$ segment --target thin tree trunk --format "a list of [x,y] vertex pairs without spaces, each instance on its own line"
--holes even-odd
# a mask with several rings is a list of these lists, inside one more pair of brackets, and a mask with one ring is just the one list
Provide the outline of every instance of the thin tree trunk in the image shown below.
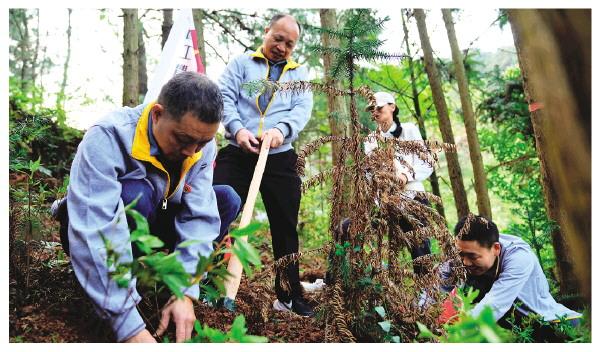
[[139,102],[143,101],[143,98],[147,92],[148,88],[148,80],[146,62],[146,52],[144,40],[144,29],[142,21],[138,20],[138,58],[138,92]]
[[452,53],[455,70],[455,74],[458,85],[469,149],[470,157],[473,169],[478,211],[480,215],[492,219],[492,213],[490,201],[488,193],[486,173],[484,168],[479,141],[477,133],[476,123],[469,91],[462,54],[459,48],[454,27],[452,16],[450,9],[442,9],[442,12]]
[[193,9],[193,14],[194,24],[197,36],[199,54],[202,60],[202,62],[206,70],[207,66],[205,46],[204,23],[204,11],[200,9]]
[[29,57],[30,45],[30,39],[28,26],[27,9],[16,9],[22,16],[22,26],[23,26],[19,40],[19,44],[22,64],[20,72],[20,83],[22,91],[26,91],[29,85],[29,81],[27,75],[27,71],[30,69],[31,65]]
[[38,60],[40,45],[40,20],[39,9],[36,9],[36,42],[34,52],[34,56],[32,61],[32,65],[31,78],[33,84],[36,85],[35,84],[37,77],[36,71],[38,67]]
[[60,125],[64,125],[66,117],[64,110],[65,92],[67,83],[68,75],[68,69],[70,61],[71,53],[71,35],[72,31],[71,20],[72,9],[68,8],[68,25],[66,33],[67,33],[67,53],[65,61],[63,68],[63,75],[59,93],[57,95],[56,104],[56,108],[59,113],[57,115],[57,120]]
[[[328,117],[331,135],[342,136],[346,135],[346,131],[338,121],[341,116],[347,116],[347,103],[343,97],[327,94]],[[332,62],[333,58],[331,53],[323,53],[322,56],[326,83],[338,89],[342,89],[341,83],[331,76]],[[335,29],[338,27],[335,9],[319,9],[320,17],[321,27]],[[321,38],[323,47],[339,47],[339,40],[325,33],[321,33]],[[339,152],[341,147],[339,142],[334,141],[332,144],[332,159],[333,165],[338,165]]]
[[[427,32],[425,20],[425,12],[421,9],[415,9],[414,11],[424,56],[425,66],[432,92],[434,103],[436,108],[443,141],[447,143],[455,144],[455,142],[449,117],[447,107],[438,72],[434,62],[433,53]],[[465,216],[469,213],[469,208],[467,196],[463,182],[462,174],[457,153],[447,152],[445,154],[447,160],[450,179],[456,207],[457,213],[459,219]]]
[[162,27],[161,44],[161,48],[163,48],[168,38],[168,36],[173,25],[173,9],[163,9],[163,21],[161,29]]
[[137,57],[138,51],[138,30],[137,26],[138,20],[138,9],[123,9],[124,21],[124,28],[123,43],[124,47],[123,56],[123,105],[132,107],[138,105],[139,96],[138,95],[138,61]]
[[532,123],[540,165],[546,208],[549,217],[561,226],[551,232],[560,284],[561,293],[572,293],[579,288],[587,301],[591,303],[591,163],[589,122],[591,118],[590,108],[591,44],[591,22],[589,10],[509,10],[509,16],[522,74],[526,98],[530,107]]
[[[409,34],[405,19],[404,12],[401,11],[401,16],[404,34],[404,38],[411,81],[411,85],[412,99],[415,110],[415,116],[421,134],[423,139],[427,141],[427,134],[421,110],[421,106],[419,101],[419,97],[413,60],[408,39]],[[429,179],[432,189],[432,193],[442,199],[439,184],[437,173],[434,169]],[[441,202],[435,205],[436,208],[440,214],[445,218],[445,213],[443,203]]]

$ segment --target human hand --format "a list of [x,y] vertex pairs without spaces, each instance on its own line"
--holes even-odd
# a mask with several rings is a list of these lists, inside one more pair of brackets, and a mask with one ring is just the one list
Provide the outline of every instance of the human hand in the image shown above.
[[147,329],[145,329],[140,332],[134,336],[124,341],[127,343],[155,343],[157,342]]
[[402,172],[399,176],[400,182],[401,180],[402,185],[406,185],[408,181],[408,177],[404,174]]
[[284,138],[282,132],[277,128],[272,128],[268,130],[261,136],[261,141],[263,141],[269,134],[271,137],[270,148],[275,148],[281,146],[283,143]]
[[258,145],[259,147],[259,142],[251,132],[244,128],[237,132],[236,136],[235,136],[237,144],[244,150],[251,153],[258,154],[259,152]]
[[192,300],[186,296],[182,299],[178,299],[173,296],[165,306],[162,311],[161,318],[158,329],[156,333],[158,336],[162,336],[169,324],[171,318],[172,316],[176,329],[176,342],[182,342],[191,338],[191,334],[193,330],[193,326],[196,319],[194,312]]

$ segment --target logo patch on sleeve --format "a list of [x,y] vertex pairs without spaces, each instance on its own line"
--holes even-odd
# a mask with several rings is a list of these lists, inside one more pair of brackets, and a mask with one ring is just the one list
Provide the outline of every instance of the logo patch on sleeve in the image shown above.
[[192,187],[189,184],[185,183],[184,185],[183,192],[186,193],[190,193],[192,191]]

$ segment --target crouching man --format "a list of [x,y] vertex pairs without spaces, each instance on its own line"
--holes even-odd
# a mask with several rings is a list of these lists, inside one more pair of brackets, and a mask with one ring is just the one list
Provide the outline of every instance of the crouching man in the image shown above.
[[[124,206],[139,197],[135,209],[148,219],[151,233],[160,237],[168,251],[179,251],[178,258],[188,273],[195,273],[199,256],[208,256],[212,250],[212,242],[224,233],[239,211],[240,199],[230,186],[212,186],[213,166],[217,151],[214,138],[223,116],[223,100],[218,86],[205,76],[190,71],[175,75],[162,89],[157,102],[132,108],[126,107],[111,113],[88,129],[79,147],[72,165],[67,199],[56,207],[62,215],[63,228],[68,221],[68,238],[63,239],[65,249],[70,255],[75,274],[102,318],[109,320],[117,340],[121,342],[155,342],[136,307],[141,298],[136,289],[136,279],[131,280],[129,288],[120,288],[110,277],[106,262],[106,250],[101,235],[108,239],[119,255],[122,262],[131,262],[133,257],[141,254],[130,243],[130,227],[136,226],[125,215]],[[199,287],[198,283],[184,289],[184,299],[172,298],[162,311],[158,335],[165,331],[171,320],[175,325],[177,343],[190,338],[195,318],[193,303],[199,297]],[[194,240],[183,246],[178,245],[187,240]]]
[[551,325],[558,323],[561,318],[568,320],[571,324],[577,325],[582,315],[556,302],[550,293],[549,285],[538,259],[528,244],[519,237],[499,233],[497,227],[492,221],[480,216],[471,216],[463,217],[455,226],[456,244],[459,254],[467,272],[467,285],[479,290],[479,294],[475,301],[475,305],[471,312],[472,316],[478,316],[485,306],[491,306],[494,316],[500,326],[510,328],[512,324],[520,324],[525,317],[536,314],[549,324],[536,324],[533,338],[539,342],[545,341],[554,342],[561,337],[555,335]]

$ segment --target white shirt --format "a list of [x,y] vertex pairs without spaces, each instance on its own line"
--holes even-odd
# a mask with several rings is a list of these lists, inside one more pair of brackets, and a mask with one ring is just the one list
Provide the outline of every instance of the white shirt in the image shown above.
[[[433,168],[414,154],[404,154],[396,152],[394,163],[397,176],[405,175],[408,181],[406,187],[406,191],[413,191],[424,192],[425,190],[422,181],[426,180],[433,172]],[[398,139],[402,141],[423,141],[417,126],[412,123],[402,123],[402,131]],[[368,155],[378,147],[376,138],[368,138],[364,144],[365,155]],[[382,133],[382,137],[393,138],[392,132],[396,131],[397,125],[393,122],[388,131]],[[414,199],[415,192],[405,192],[405,195]],[[409,168],[400,161],[402,160],[413,168],[414,175]],[[373,132],[370,136],[374,136]]]

